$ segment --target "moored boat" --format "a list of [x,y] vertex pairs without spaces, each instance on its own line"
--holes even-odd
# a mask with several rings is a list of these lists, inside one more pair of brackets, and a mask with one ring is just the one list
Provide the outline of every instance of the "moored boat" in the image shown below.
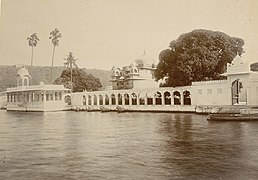
[[128,110],[120,106],[117,106],[116,108],[118,113],[124,112],[128,112]]
[[110,109],[103,106],[100,106],[101,113],[102,112],[110,112],[111,110]]
[[209,121],[257,121],[258,119],[258,114],[210,114],[207,119]]

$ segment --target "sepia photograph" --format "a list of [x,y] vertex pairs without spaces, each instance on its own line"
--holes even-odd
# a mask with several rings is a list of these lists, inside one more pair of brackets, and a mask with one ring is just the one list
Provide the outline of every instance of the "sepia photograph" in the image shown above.
[[258,178],[258,13],[258,0],[0,0],[0,180],[75,180],[79,179],[92,180],[191,180],[195,179],[220,180],[253,180]]

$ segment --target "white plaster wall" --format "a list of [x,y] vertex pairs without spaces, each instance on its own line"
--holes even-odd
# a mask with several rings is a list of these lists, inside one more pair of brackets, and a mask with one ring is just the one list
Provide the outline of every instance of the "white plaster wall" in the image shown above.
[[191,94],[192,99],[192,103],[195,105],[230,105],[231,103],[231,89],[228,85],[226,80],[221,80],[223,81],[212,81],[198,82],[194,82],[192,86],[192,96]]
[[152,88],[159,88],[159,83],[155,81],[152,79],[147,79],[145,80],[138,80],[134,81],[134,85],[133,89],[137,89]]

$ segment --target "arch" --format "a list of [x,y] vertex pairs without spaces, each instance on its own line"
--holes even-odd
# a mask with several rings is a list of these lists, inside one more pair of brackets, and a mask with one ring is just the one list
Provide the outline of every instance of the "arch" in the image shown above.
[[136,93],[132,93],[131,95],[132,101],[132,105],[137,105],[137,97]]
[[183,92],[183,101],[184,105],[191,105],[191,96],[189,95],[191,95],[189,91],[188,92],[187,90]]
[[158,90],[155,94],[156,104],[157,105],[162,105],[162,95]]
[[108,95],[105,95],[105,105],[109,105],[109,99]]
[[101,95],[99,95],[99,105],[103,105],[103,96]]
[[71,96],[70,95],[66,95],[65,98],[65,103],[68,103],[66,104],[71,105]]
[[173,94],[174,101],[174,105],[181,105],[181,95],[179,91],[174,91]]
[[23,79],[23,84],[24,86],[28,86],[28,79],[26,78]]
[[234,105],[239,104],[240,96],[240,81],[239,81],[240,79],[239,78],[235,80],[231,83],[231,91],[232,101],[232,105]]
[[82,98],[83,105],[86,105],[86,97],[87,96],[83,95],[83,100]]
[[147,97],[147,105],[153,105],[153,94],[148,92],[146,95]]
[[94,101],[93,104],[96,105],[97,105],[97,96],[96,95],[92,96],[94,97]]
[[115,94],[111,94],[111,105],[116,105],[116,99]]
[[139,105],[145,105],[145,100],[146,94],[140,93],[139,94]]
[[88,95],[88,105],[92,105],[92,102],[91,95]]
[[122,94],[119,93],[118,96],[118,105],[122,105]]
[[129,105],[129,95],[130,94],[126,93],[124,94],[125,104],[125,105]]
[[164,99],[165,105],[171,105],[171,93],[167,91],[164,93]]

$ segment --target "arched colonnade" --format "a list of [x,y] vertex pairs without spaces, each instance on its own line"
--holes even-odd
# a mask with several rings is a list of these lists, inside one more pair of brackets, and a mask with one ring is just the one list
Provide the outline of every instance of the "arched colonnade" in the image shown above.
[[113,91],[103,91],[87,92],[83,92],[78,96],[73,96],[72,104],[89,106],[100,105],[98,106],[105,105],[114,105],[118,106],[120,105],[124,106],[129,105],[190,105],[192,104],[191,99],[191,91],[189,90],[160,90],[161,88],[157,90],[147,91],[142,91],[142,90],[138,92],[136,91],[121,90]]

